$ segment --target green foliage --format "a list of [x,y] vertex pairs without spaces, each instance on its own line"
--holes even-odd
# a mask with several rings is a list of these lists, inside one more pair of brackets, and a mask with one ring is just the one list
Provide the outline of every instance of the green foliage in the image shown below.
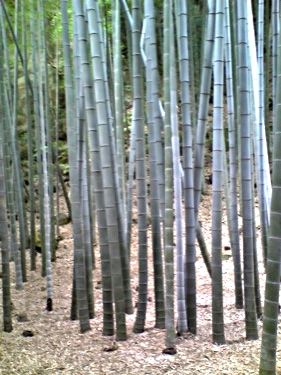
[[112,20],[111,22],[112,16],[112,5],[111,7],[112,1],[110,0],[99,0],[99,3],[101,14],[103,21],[103,26],[107,33],[110,38],[112,35]]
[[68,155],[68,150],[67,143],[64,141],[59,141],[59,145],[58,156],[59,164],[63,174],[69,174],[69,170]]

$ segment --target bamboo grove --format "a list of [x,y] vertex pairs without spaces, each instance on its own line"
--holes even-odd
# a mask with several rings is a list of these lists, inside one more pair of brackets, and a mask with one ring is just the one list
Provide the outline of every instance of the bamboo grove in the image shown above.
[[[127,340],[126,314],[134,313],[130,280],[130,253],[138,252],[139,285],[137,309],[134,332],[139,333],[145,330],[148,283],[148,230],[151,230],[154,293],[155,297],[155,326],[166,331],[165,347],[175,349],[175,334],[196,333],[198,323],[196,309],[196,252],[199,247],[212,281],[212,335],[214,343],[225,344],[223,304],[222,251],[222,214],[225,201],[235,278],[235,308],[245,310],[246,340],[258,339],[258,320],[263,314],[263,323],[260,374],[275,374],[276,358],[281,243],[280,216],[281,212],[280,135],[281,72],[280,1],[185,0],[113,0],[109,1],[79,0],[52,2],[15,0],[15,3],[0,1],[0,135],[0,224],[4,331],[12,331],[10,267],[14,267],[16,289],[22,289],[27,279],[27,255],[32,271],[36,266],[36,246],[40,232],[42,262],[41,275],[46,278],[47,309],[52,310],[52,263],[56,258],[55,191],[61,188],[72,220],[74,255],[72,302],[70,308],[71,319],[79,319],[81,333],[91,330],[90,320],[96,316],[93,286],[95,271],[95,254],[99,254],[101,261],[103,318],[103,335],[115,335],[117,340]],[[207,141],[211,142],[212,198],[210,203],[212,240],[209,247],[205,242],[199,215],[200,201],[204,182]],[[60,149],[58,139],[61,115],[66,117],[66,124],[70,195],[59,160]],[[255,204],[256,195],[259,206],[261,243],[266,274],[265,297],[260,295]],[[137,206],[138,249],[132,248],[132,211],[135,202]],[[25,161],[28,173],[23,171],[23,158],[19,147],[23,141],[27,146]],[[19,122],[25,122],[23,135],[19,134]],[[239,228],[238,215],[242,216],[242,235]]]

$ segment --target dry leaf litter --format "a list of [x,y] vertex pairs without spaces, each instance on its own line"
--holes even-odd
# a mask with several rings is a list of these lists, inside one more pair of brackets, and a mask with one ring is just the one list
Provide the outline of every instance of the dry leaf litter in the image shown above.
[[[22,291],[15,290],[13,263],[11,264],[13,313],[13,331],[9,333],[2,332],[2,282],[0,278],[1,295],[0,308],[1,313],[0,322],[0,375],[82,375],[86,374],[99,375],[135,375],[189,375],[202,374],[221,375],[234,374],[241,375],[258,374],[260,351],[260,340],[252,341],[245,341],[244,311],[234,308],[234,286],[232,257],[227,257],[223,260],[224,314],[226,345],[220,346],[212,344],[211,297],[211,282],[198,247],[196,264],[197,276],[197,296],[198,332],[196,336],[188,333],[183,337],[177,337],[177,355],[162,355],[165,344],[165,330],[154,329],[154,310],[153,275],[151,261],[151,249],[149,249],[149,297],[145,332],[138,334],[132,333],[136,313],[126,316],[128,340],[124,342],[114,343],[114,337],[102,337],[102,312],[101,289],[97,282],[101,280],[100,269],[100,262],[96,248],[97,267],[94,273],[95,318],[91,322],[91,331],[83,334],[79,334],[79,322],[69,320],[70,313],[73,261],[73,241],[71,224],[60,227],[61,234],[64,238],[59,244],[56,262],[52,264],[53,287],[53,312],[46,312],[46,280],[41,277],[40,261],[41,255],[37,255],[37,270],[32,272],[28,271],[28,280]],[[211,196],[209,191],[201,204],[200,220],[209,250],[211,246]],[[131,280],[134,304],[137,300],[138,271],[137,258],[137,228],[134,226],[132,244]],[[229,245],[226,219],[224,215],[223,228],[223,246]],[[263,263],[259,245],[259,260],[262,290],[264,285]],[[281,375],[281,347],[279,344],[278,353],[277,373]],[[35,335],[26,338],[21,335],[24,330],[31,330]],[[259,329],[261,334],[262,322],[259,321]],[[105,350],[115,345],[114,350]],[[19,320],[19,316],[26,317]]]

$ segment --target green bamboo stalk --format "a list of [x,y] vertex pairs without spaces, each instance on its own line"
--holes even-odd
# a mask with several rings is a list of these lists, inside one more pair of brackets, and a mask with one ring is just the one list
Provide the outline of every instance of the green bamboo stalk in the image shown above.
[[[43,172],[42,161],[40,129],[40,112],[39,108],[38,75],[38,55],[37,57],[38,45],[37,35],[35,32],[37,25],[35,25],[35,4],[34,0],[31,0],[30,5],[30,24],[31,50],[31,64],[34,75],[32,83],[33,101],[34,122],[35,126],[35,136],[36,158],[36,163],[38,179],[39,213],[40,211],[39,221],[40,219],[40,242],[42,258],[41,273],[44,278],[46,275],[46,263],[45,240],[45,226],[44,222],[45,218],[44,211],[44,203],[42,189],[43,191]],[[37,233],[37,243],[38,241],[38,231]]]
[[[234,268],[235,296],[235,302],[236,308],[243,308],[242,272],[241,267],[240,243],[239,236],[238,211],[237,186],[237,133],[235,123],[235,117],[237,114],[235,110],[235,98],[234,93],[235,75],[233,72],[234,60],[233,62],[232,31],[230,21],[230,13],[229,0],[227,0],[225,6],[225,61],[226,79],[227,101],[228,129],[229,159],[229,189],[230,193],[229,202],[226,200],[229,212],[228,217],[228,223],[231,247],[233,256]],[[227,189],[228,183],[228,177],[226,176],[225,184],[225,189]],[[228,194],[225,194],[227,200]]]
[[166,303],[165,316],[165,326],[166,332],[165,341],[166,347],[171,348],[175,347],[174,304],[174,250],[173,227],[173,171],[172,148],[171,137],[172,139],[171,118],[171,112],[174,108],[171,109],[171,80],[170,69],[172,69],[170,57],[171,51],[171,46],[174,42],[173,38],[174,34],[172,18],[173,10],[172,1],[166,0],[164,2],[164,83],[165,117],[164,135],[165,153],[165,206],[164,229],[164,246],[165,268],[165,279],[166,283],[165,298]]
[[209,105],[212,68],[213,56],[214,30],[214,24],[215,2],[212,0],[208,0],[208,11],[207,24],[205,32],[205,39],[203,53],[203,67],[201,77],[198,112],[195,139],[194,164],[194,202],[195,212],[196,232],[198,242],[200,245],[200,249],[208,271],[211,276],[209,256],[202,232],[198,220],[198,213],[202,188],[204,159],[207,120]]
[[[30,214],[29,218],[30,222],[30,240],[29,244],[30,248],[30,266],[31,270],[35,270],[36,266],[35,236],[35,202],[34,177],[33,149],[34,133],[32,129],[31,110],[31,101],[30,94],[27,90],[25,97],[26,116],[27,126],[28,158],[28,162],[29,198],[29,202]],[[25,86],[28,90],[28,75],[27,52],[27,34],[26,36],[27,25],[26,24],[25,5],[23,0],[21,4],[22,8],[22,18],[23,40],[23,50],[24,72],[24,76]]]
[[[74,234],[74,264],[73,295],[74,299],[72,303],[77,306],[77,316],[79,319],[81,333],[85,332],[91,329],[89,320],[90,316],[89,307],[88,292],[85,245],[84,241],[83,204],[82,198],[83,192],[84,154],[85,145],[84,138],[84,126],[85,118],[84,113],[85,109],[84,102],[84,94],[82,90],[82,76],[81,65],[83,57],[79,45],[80,35],[84,27],[83,16],[83,12],[81,9],[80,0],[73,0],[72,5],[74,12],[73,22],[74,56],[74,68],[75,76],[74,85],[76,105],[75,123],[71,124],[76,134],[75,143],[71,144],[74,154],[72,160],[74,164],[72,167],[73,177],[71,188],[72,210],[72,218]],[[71,311],[74,312],[74,305]]]
[[183,180],[184,198],[185,220],[185,231],[186,235],[185,252],[185,292],[187,315],[187,324],[189,332],[196,333],[196,280],[195,267],[196,255],[195,240],[196,240],[194,204],[194,193],[193,178],[194,174],[193,167],[193,148],[191,110],[190,78],[189,39],[187,24],[187,8],[185,2],[176,1],[177,17],[178,48],[179,54],[179,72],[181,103],[181,117],[183,129],[182,130],[183,166],[184,176]]
[[[278,328],[278,322],[280,282],[281,246],[280,235],[280,226],[281,204],[280,190],[281,184],[280,166],[281,154],[281,126],[279,119],[281,115],[281,50],[281,32],[279,29],[278,44],[278,54],[276,94],[275,120],[273,138],[273,167],[272,184],[273,188],[272,195],[270,221],[269,233],[268,252],[266,267],[265,299],[263,325],[260,360],[259,375],[275,375],[276,371]],[[279,22],[281,21],[279,11]]]
[[[47,79],[46,70],[46,47],[44,35],[45,31],[41,18],[39,16],[38,23],[38,45],[39,49],[38,70],[39,100],[40,126],[40,141],[42,152],[43,192],[45,234],[45,239],[46,275],[47,297],[47,310],[52,311],[52,295],[53,291],[52,284],[51,254],[52,254],[52,232],[51,228],[52,210],[53,203],[51,203],[53,190],[50,184],[50,163],[49,158],[51,157],[49,144],[50,140],[48,138],[48,128],[49,126],[47,110],[48,106],[46,108],[45,104],[48,87],[46,83]],[[37,10],[42,12],[44,15],[41,0],[38,0],[37,5]],[[43,89],[45,83],[46,85],[46,90]]]
[[[82,3],[81,1],[75,1],[73,6],[77,24],[79,58],[78,59],[78,68],[81,72],[81,78],[78,83],[80,88],[77,88],[77,114],[79,119],[78,138],[79,151],[77,154],[78,158],[78,168],[81,169],[79,173],[79,186],[81,209],[81,223],[83,235],[83,245],[85,253],[85,269],[87,286],[86,287],[88,299],[89,317],[94,318],[94,308],[92,274],[92,238],[90,232],[90,212],[89,189],[88,166],[88,156],[87,154],[88,148],[86,144],[86,134],[88,134],[87,123],[85,115],[85,106],[87,114],[89,107],[93,107],[92,88],[90,77],[90,71],[87,44],[87,31],[84,13]],[[88,115],[88,123],[93,120]],[[77,78],[80,73],[77,72]]]
[[[9,113],[8,117],[10,121],[10,125],[8,128],[11,145],[12,168],[13,178],[14,200],[15,198],[16,210],[11,214],[14,215],[17,213],[19,221],[19,236],[20,240],[18,244],[15,232],[13,237],[15,241],[13,245],[17,248],[20,247],[21,257],[22,277],[23,281],[27,281],[26,268],[26,252],[25,252],[27,241],[27,230],[26,211],[24,205],[22,176],[20,164],[19,145],[18,141],[17,122],[18,100],[18,50],[15,45],[14,56],[14,77],[12,97],[12,102],[13,104]],[[18,39],[18,21],[19,5],[16,1],[15,8],[15,38]]]
[[[2,283],[2,299],[3,307],[2,311],[3,317],[3,330],[6,332],[11,332],[13,328],[12,321],[11,294],[10,287],[11,283],[10,276],[10,255],[8,229],[6,199],[6,192],[4,168],[3,151],[3,139],[0,134],[0,226],[1,248]],[[0,124],[1,134],[4,134],[3,123],[5,120],[5,113],[6,103],[4,94],[5,90],[4,85],[4,66],[2,33],[0,28],[0,101],[0,110],[2,114]]]
[[114,180],[113,153],[109,127],[110,123],[109,114],[107,104],[107,94],[102,55],[102,38],[99,27],[98,3],[93,0],[87,0],[86,5],[88,20],[89,37],[90,41],[92,64],[95,94],[98,125],[98,134],[100,150],[102,178],[104,189],[104,199],[106,214],[106,221],[108,228],[109,249],[111,264],[111,272],[115,305],[116,324],[117,326],[116,335],[117,340],[126,340],[125,307],[124,285],[121,263],[121,257],[119,237],[119,227],[116,210],[117,205],[116,196],[117,198],[116,186]]
[[120,194],[120,199],[122,216],[124,220],[125,229],[127,230],[127,203],[125,185],[125,169],[124,146],[124,125],[123,114],[124,102],[122,99],[124,95],[122,86],[123,82],[122,74],[123,74],[121,47],[121,21],[120,0],[112,0],[112,4],[113,14],[112,18],[113,32],[113,71],[114,93],[114,106],[115,114],[114,119],[115,123],[114,124],[116,131],[116,158],[118,183]]
[[237,3],[237,21],[236,25],[237,29],[237,34],[238,72],[240,115],[241,159],[241,182],[242,204],[243,232],[244,269],[244,284],[245,304],[246,338],[250,340],[258,338],[254,285],[253,250],[253,226],[252,207],[253,203],[251,173],[252,166],[251,155],[250,108],[249,65],[248,37],[247,26],[248,8],[241,5],[243,3]]
[[222,269],[222,224],[223,170],[223,144],[224,140],[223,133],[223,106],[224,70],[224,11],[223,0],[218,0],[216,4],[215,29],[214,62],[214,95],[213,130],[213,145],[212,149],[213,155],[212,211],[212,320],[213,342],[221,345],[225,343],[223,308],[223,292]]
[[133,332],[139,333],[144,331],[147,305],[148,281],[148,265],[147,242],[147,197],[146,174],[146,163],[145,142],[144,125],[143,90],[143,76],[141,63],[140,44],[141,22],[141,2],[138,0],[134,0],[132,6],[133,25],[132,32],[133,44],[132,42],[133,60],[133,117],[132,121],[135,122],[136,134],[136,172],[137,194],[138,220],[138,236],[139,258],[139,288],[137,314]]
[[154,6],[152,0],[145,0],[144,5],[144,10],[146,27],[145,30],[146,78],[146,99],[149,152],[150,197],[151,217],[152,240],[153,256],[154,280],[156,328],[164,328],[165,324],[165,312],[164,291],[163,272],[162,249],[162,236],[160,223],[161,221],[161,215],[159,181],[159,174],[157,166],[157,162],[163,158],[162,142],[158,142],[159,123],[160,119],[158,115],[159,108],[158,83],[158,75],[157,60],[155,52],[155,21]]

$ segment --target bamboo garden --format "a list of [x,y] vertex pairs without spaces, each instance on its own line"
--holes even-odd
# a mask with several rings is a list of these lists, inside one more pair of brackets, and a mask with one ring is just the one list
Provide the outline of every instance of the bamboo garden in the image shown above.
[[[233,291],[235,308],[245,313],[245,341],[261,340],[258,374],[276,374],[277,358],[281,247],[281,166],[281,112],[281,17],[279,1],[187,0],[66,0],[45,2],[41,0],[1,1],[0,6],[0,213],[2,312],[3,332],[13,331],[12,289],[33,288],[28,278],[29,271],[40,273],[46,284],[45,307],[50,313],[56,305],[53,269],[58,256],[60,205],[62,201],[72,228],[73,262],[72,294],[68,318],[78,322],[80,334],[89,332],[96,315],[96,304],[102,305],[102,336],[110,336],[120,343],[128,339],[127,319],[136,309],[132,335],[146,332],[149,277],[153,279],[155,328],[166,332],[160,353],[177,355],[177,338],[189,334],[196,335],[201,322],[198,318],[197,258],[203,259],[211,282],[212,343],[220,347],[226,345],[224,314],[223,243],[223,211],[226,216],[234,277]],[[208,214],[211,222],[211,242],[207,243],[201,223],[200,208],[207,177],[212,180]],[[136,302],[133,298],[131,281],[132,255],[137,253],[138,285]],[[101,302],[95,298],[96,269],[101,273]],[[265,287],[261,286],[260,274],[266,272]]]

